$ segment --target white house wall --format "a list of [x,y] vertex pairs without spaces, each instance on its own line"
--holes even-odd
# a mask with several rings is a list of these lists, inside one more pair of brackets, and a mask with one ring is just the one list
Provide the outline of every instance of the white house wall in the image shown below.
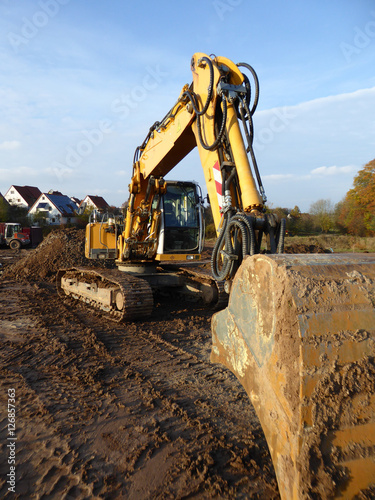
[[[30,210],[28,214],[32,216],[38,213],[38,212],[46,214],[46,220],[47,224],[52,225],[57,225],[71,223],[75,223],[79,220],[75,217],[62,217],[61,213],[49,199],[44,196],[38,197],[38,199]],[[42,210],[37,208],[40,203],[45,203],[51,208],[48,210]]]
[[27,203],[24,199],[13,186],[12,186],[5,195],[4,198],[12,205],[20,206],[21,207],[25,208],[29,208],[28,204]]
[[54,207],[52,207],[52,209],[48,211],[44,210],[39,210],[35,207],[41,202],[49,204],[51,207],[51,203],[47,200],[37,200],[40,201],[36,203],[33,208],[29,211],[29,215],[34,215],[38,213],[38,211],[41,213],[45,213],[46,215],[46,222],[49,224],[53,225],[57,225],[61,224],[60,219],[61,218],[62,219],[60,212]]

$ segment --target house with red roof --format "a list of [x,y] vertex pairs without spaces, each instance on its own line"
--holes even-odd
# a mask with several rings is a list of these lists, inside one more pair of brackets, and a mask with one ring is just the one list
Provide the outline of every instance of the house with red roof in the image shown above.
[[37,187],[31,186],[20,186],[12,185],[5,194],[4,197],[10,205],[14,205],[25,208],[30,209],[31,207],[39,197],[41,195],[41,191]]
[[105,201],[103,197],[99,196],[88,195],[80,202],[80,206],[84,211],[86,207],[87,208],[95,209],[100,210],[107,210],[109,207],[108,203]]

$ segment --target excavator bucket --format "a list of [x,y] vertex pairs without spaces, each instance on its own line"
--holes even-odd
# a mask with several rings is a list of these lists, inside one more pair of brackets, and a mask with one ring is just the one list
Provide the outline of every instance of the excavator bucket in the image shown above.
[[278,481],[280,494],[283,499],[328,498],[353,498],[361,491],[374,492],[375,468],[375,254],[303,254],[294,255],[278,254],[274,255],[257,255],[245,258],[233,281],[228,307],[214,315],[212,323],[213,341],[211,361],[221,363],[230,369],[243,385],[256,411],[265,434]]

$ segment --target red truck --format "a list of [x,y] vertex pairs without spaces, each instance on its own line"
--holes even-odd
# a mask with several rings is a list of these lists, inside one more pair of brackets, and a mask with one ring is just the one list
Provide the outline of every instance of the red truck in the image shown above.
[[17,250],[22,247],[30,245],[35,246],[42,240],[42,233],[41,228],[33,227],[24,227],[23,229],[19,223],[0,223],[0,245],[4,245],[8,246],[12,249]]

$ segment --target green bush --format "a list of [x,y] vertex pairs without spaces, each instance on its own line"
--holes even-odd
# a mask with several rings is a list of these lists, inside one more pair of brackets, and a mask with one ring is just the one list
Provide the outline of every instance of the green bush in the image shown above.
[[208,239],[216,238],[217,235],[214,223],[209,223],[211,224],[207,224],[205,228],[205,238]]

